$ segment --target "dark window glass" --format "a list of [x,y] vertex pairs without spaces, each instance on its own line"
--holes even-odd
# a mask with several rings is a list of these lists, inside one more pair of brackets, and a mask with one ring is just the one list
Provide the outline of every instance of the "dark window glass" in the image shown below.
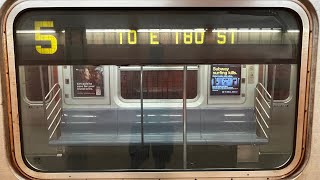
[[[298,113],[297,107],[299,95],[295,90],[289,93],[291,85],[296,90],[300,82],[289,80],[295,78],[299,81],[299,68],[301,61],[301,21],[296,13],[288,9],[272,8],[192,8],[168,8],[142,9],[138,8],[114,9],[29,9],[18,15],[14,23],[14,49],[16,61],[17,78],[26,76],[27,98],[34,100],[42,100],[39,75],[39,66],[49,66],[58,71],[44,70],[43,77],[47,81],[49,77],[53,77],[56,90],[44,109],[38,105],[27,104],[19,87],[23,86],[23,79],[18,79],[19,120],[22,131],[22,155],[26,163],[30,168],[45,172],[98,171],[129,171],[238,170],[276,170],[289,164],[295,152],[295,130]],[[185,65],[189,67],[199,66],[198,71],[188,67],[186,92],[188,99],[195,99],[199,94],[199,98],[194,101],[183,101],[183,70],[168,67]],[[275,83],[275,99],[284,99],[293,94],[285,106],[273,106],[269,92]],[[140,86],[140,71],[129,66],[143,66],[143,87]],[[143,89],[143,99],[154,99],[151,101],[129,101],[133,99],[140,99],[140,87]],[[110,96],[110,102],[95,103],[102,96]],[[275,82],[271,77],[273,64],[277,66]],[[99,66],[109,66],[110,71],[103,73]],[[258,75],[256,71],[260,65],[267,68]],[[226,64],[216,69],[213,73],[212,64]],[[243,67],[243,72],[230,67],[235,65]],[[221,81],[212,82],[218,73]],[[219,89],[221,93],[210,93],[213,89]],[[163,66],[168,68],[159,70],[154,66]],[[123,102],[118,100],[118,95],[127,100]],[[75,103],[69,104],[66,98],[70,98]],[[183,136],[188,138],[184,147]],[[73,66],[73,72],[68,70],[68,66]],[[49,81],[44,86],[48,92]],[[120,73],[120,78],[111,79]],[[231,86],[231,77],[236,79]],[[249,64],[253,69],[245,69]],[[20,70],[26,67],[26,73]],[[183,117],[187,125],[183,126]],[[110,86],[103,82],[111,82]]]
[[[76,65],[82,62],[89,65],[120,65],[183,64],[227,64],[268,63],[283,64],[296,63],[300,55],[299,41],[300,33],[300,23],[294,12],[279,9],[272,10],[268,9],[254,10],[207,9],[195,10],[180,9],[172,10],[157,9],[153,10],[131,10],[75,10],[71,11],[55,10],[42,10],[26,11],[17,18],[15,24],[15,54],[19,58],[17,62],[21,65],[51,64],[60,65]],[[36,37],[29,31],[40,29]],[[46,60],[42,61],[45,56]]]
[[[183,70],[155,70],[153,71],[143,71],[143,99],[181,99],[183,96]],[[127,99],[140,99],[140,71],[121,71],[121,94],[122,98]],[[187,99],[194,99],[197,95],[197,70],[189,70],[187,73],[187,77],[188,81],[187,86]]]
[[[288,98],[290,94],[290,90],[291,74],[291,65],[285,64],[278,64],[276,67],[275,81],[274,92],[274,99],[277,100],[284,100]],[[267,77],[268,79],[267,88],[269,93],[271,93],[272,89],[272,85],[273,71],[273,66],[268,66],[268,70],[267,68],[268,73]]]
[[[24,70],[25,72],[25,82],[26,92],[26,96],[29,101],[43,101],[42,96],[41,84],[40,77],[40,71],[39,66],[25,66]],[[47,94],[49,90],[49,84],[48,67],[42,67],[43,76],[43,80],[44,84],[45,94]]]

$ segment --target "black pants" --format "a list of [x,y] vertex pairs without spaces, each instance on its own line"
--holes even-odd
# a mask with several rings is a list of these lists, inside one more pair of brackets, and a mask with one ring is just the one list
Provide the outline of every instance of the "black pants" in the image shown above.
[[148,160],[150,152],[150,148],[152,152],[152,156],[154,160],[156,170],[157,169],[161,169],[165,168],[166,163],[170,161],[172,153],[173,153],[173,146],[171,145],[163,145],[143,144],[145,145],[139,144],[133,144],[135,145],[130,145],[129,150],[130,155],[131,159],[131,168],[136,169],[140,168],[144,161]]

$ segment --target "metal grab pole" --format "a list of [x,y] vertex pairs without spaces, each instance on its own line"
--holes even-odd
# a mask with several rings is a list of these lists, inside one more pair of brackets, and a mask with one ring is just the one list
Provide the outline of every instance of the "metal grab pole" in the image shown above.
[[44,87],[43,76],[42,66],[39,66],[40,78],[41,88],[43,103],[44,119],[47,123],[46,107],[46,103],[45,103],[46,101],[45,96],[46,96]]
[[270,117],[270,122],[272,119],[273,106],[274,98],[274,94],[275,84],[276,70],[277,67],[275,63],[273,66],[272,82],[272,88],[271,95],[270,110],[271,108]]
[[144,118],[143,107],[143,66],[141,66],[140,69],[140,96],[141,112],[141,120],[140,124],[141,128],[141,144],[144,145],[144,127],[143,123],[144,119],[142,118]]
[[187,79],[187,67],[185,64],[183,74],[183,168],[186,169],[187,169],[187,122],[186,105],[187,91],[186,87]]

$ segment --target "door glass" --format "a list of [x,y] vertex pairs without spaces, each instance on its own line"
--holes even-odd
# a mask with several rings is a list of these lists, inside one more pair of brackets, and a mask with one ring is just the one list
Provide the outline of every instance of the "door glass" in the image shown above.
[[[156,78],[158,78],[157,67],[154,67],[155,70],[148,70],[148,66],[144,66],[140,72],[143,76],[142,87],[142,94],[140,90],[143,118],[137,118],[137,122],[133,124],[132,129],[139,129],[138,126],[143,127],[143,132],[139,131],[143,136],[143,143],[134,144],[133,141],[129,148],[131,160],[133,164],[131,164],[133,169],[179,169],[183,167],[182,154],[183,127],[182,106],[183,78],[183,74],[175,76],[163,76],[161,80],[165,82],[171,81],[176,82],[169,87],[176,103],[172,103],[164,101],[155,103],[149,103],[146,101],[150,95],[148,91],[152,90],[149,84],[152,83],[156,84],[157,82]],[[158,68],[170,69],[170,66],[162,66]],[[145,101],[145,97],[147,97]]]
[[[43,100],[42,96],[40,96],[38,95],[43,93],[41,92],[40,70],[38,66],[27,66],[24,68],[25,74],[25,80],[26,98],[30,101],[38,101],[42,102]],[[49,86],[50,82],[49,81],[49,76],[50,78],[48,71],[48,66],[43,66],[42,69],[43,74],[44,90],[45,94],[47,94],[49,90]]]
[[[289,98],[290,92],[290,83],[292,79],[291,78],[291,65],[289,64],[278,64],[275,70],[276,72],[275,78],[276,76],[276,78],[274,86],[274,99],[277,100],[287,100],[285,99]],[[272,79],[272,77],[274,70],[273,66],[268,65],[267,68],[267,79]],[[267,80],[267,88],[269,93],[271,92],[272,86],[272,80]]]
[[[298,100],[299,96],[297,92],[300,76],[302,24],[301,20],[296,12],[283,8],[170,8],[166,9],[160,8],[67,9],[57,8],[55,9],[28,9],[17,16],[14,23],[14,46],[16,71],[19,108],[19,119],[22,135],[22,155],[31,169],[46,172],[95,171],[197,170],[217,170],[221,169],[234,170],[276,170],[288,164],[295,151]],[[24,74],[31,65],[38,69],[42,66],[50,66],[59,70],[49,72],[49,77],[58,77],[53,90],[32,82],[39,80],[36,70]],[[42,92],[48,92],[49,96],[43,107],[32,108],[26,104],[24,94],[32,99],[41,100]],[[273,98],[283,99],[289,96],[288,101],[283,107],[273,106]],[[267,73],[259,73],[259,66],[279,67],[273,70],[266,68]],[[22,91],[24,80],[33,81],[26,86],[28,93]],[[184,65],[188,66],[185,77],[183,69]],[[188,124],[183,126],[183,116]],[[42,79],[46,79],[44,72]]]

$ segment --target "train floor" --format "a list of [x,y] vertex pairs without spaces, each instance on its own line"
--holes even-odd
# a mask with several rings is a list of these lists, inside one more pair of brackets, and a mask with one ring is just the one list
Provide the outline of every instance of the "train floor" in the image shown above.
[[[43,155],[39,156],[31,155],[27,156],[27,160],[32,164],[35,169],[42,171],[47,171],[47,170],[60,172],[65,171],[149,171],[165,170],[167,171],[182,170],[183,168],[183,146],[179,145],[171,146],[154,146],[149,144],[149,145],[131,147],[127,146],[101,147],[68,147],[63,155],[59,157],[52,155]],[[217,170],[233,168],[270,169],[275,167],[279,167],[287,161],[289,154],[260,154],[257,162],[237,162],[237,146],[226,146],[212,145],[210,146],[188,146],[187,151],[187,170]]]

